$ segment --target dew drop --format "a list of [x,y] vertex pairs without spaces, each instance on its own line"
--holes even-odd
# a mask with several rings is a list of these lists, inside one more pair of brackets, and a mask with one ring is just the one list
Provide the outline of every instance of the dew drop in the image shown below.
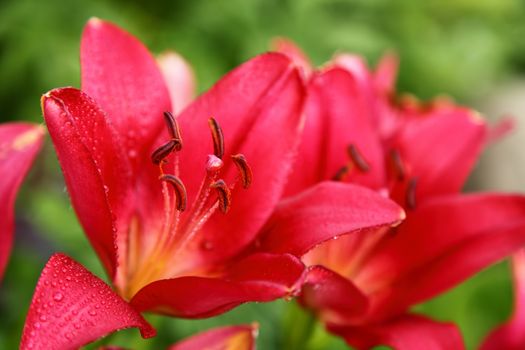
[[53,295],[53,299],[58,302],[62,300],[63,298],[63,294],[59,292],[57,292]]
[[39,318],[41,322],[46,322],[47,320],[47,316],[45,315],[41,315]]
[[94,310],[89,310],[88,314],[92,316],[96,316],[97,314],[98,313]]

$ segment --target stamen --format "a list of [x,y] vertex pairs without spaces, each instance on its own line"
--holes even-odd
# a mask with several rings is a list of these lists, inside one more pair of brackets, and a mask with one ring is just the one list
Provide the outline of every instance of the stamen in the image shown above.
[[206,169],[208,173],[217,173],[223,166],[223,162],[221,159],[214,155],[208,155],[208,161],[207,159]]
[[209,126],[212,134],[212,136],[214,149],[214,153],[217,157],[222,159],[222,158],[224,154],[224,139],[221,127],[220,126],[216,120],[212,117],[208,119]]
[[229,189],[224,180],[218,180],[210,185],[210,187],[217,190],[219,201],[219,206],[222,212],[225,213],[228,211],[231,205],[231,194]]
[[164,161],[166,157],[170,154],[177,148],[178,142],[177,140],[171,140],[169,141],[158,148],[153,152],[151,158],[153,163],[157,165]]
[[181,180],[177,177],[169,174],[165,174],[159,177],[159,180],[167,182],[171,184],[174,190],[176,197],[176,209],[179,211],[185,211],[187,204],[187,193],[184,185]]
[[346,164],[345,166],[342,166],[335,174],[332,178],[333,181],[342,181],[343,179],[348,173],[350,169],[349,168]]
[[242,184],[245,189],[249,188],[252,182],[253,174],[251,169],[246,160],[245,156],[242,154],[238,154],[230,156],[237,167],[241,176]]
[[371,169],[369,165],[358,150],[356,146],[354,144],[350,144],[347,148],[347,151],[348,155],[359,170],[363,172],[367,172]]
[[406,195],[406,204],[408,208],[412,210],[416,208],[416,196],[417,178],[413,177],[415,178],[411,178],[408,184]]
[[398,150],[392,149],[390,152],[390,158],[392,162],[393,167],[396,174],[396,177],[398,181],[402,181],[405,179],[406,173],[405,167]]
[[183,144],[179,126],[177,121],[174,117],[171,112],[164,112],[164,116],[165,120],[168,130],[169,134],[172,139],[173,140],[177,141],[177,144],[175,148],[179,152],[182,148]]

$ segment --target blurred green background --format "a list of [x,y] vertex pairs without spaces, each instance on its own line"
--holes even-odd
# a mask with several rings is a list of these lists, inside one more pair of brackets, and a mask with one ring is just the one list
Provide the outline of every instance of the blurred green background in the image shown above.
[[[110,20],[134,34],[156,54],[168,49],[176,50],[189,60],[195,69],[200,92],[205,90],[224,73],[248,58],[267,49],[271,38],[278,35],[292,38],[307,52],[315,64],[322,64],[336,51],[350,51],[362,54],[373,64],[386,49],[395,49],[402,58],[398,89],[426,98],[441,93],[451,94],[461,102],[469,103],[486,96],[500,83],[519,76],[525,69],[525,3],[520,0],[272,0],[239,0],[147,1],[3,0],[0,4],[0,121],[21,120],[42,121],[39,102],[40,96],[52,88],[69,85],[79,86],[78,48],[81,31],[88,18],[95,16]],[[17,349],[24,318],[40,271],[51,252],[61,251],[71,255],[101,277],[104,273],[89,246],[71,209],[53,150],[48,139],[43,153],[25,184],[17,203],[17,242],[7,273],[0,290],[0,349]],[[159,329],[159,337],[143,342],[135,330],[121,332],[103,341],[138,349],[160,349],[187,335],[214,325],[258,321],[260,325],[259,349],[345,349],[343,342],[326,334],[306,313],[290,302],[281,301],[266,305],[247,305],[213,320],[195,321],[149,318]],[[507,317],[511,309],[511,287],[506,262],[487,270],[448,293],[416,308],[441,320],[453,320],[460,325],[469,348],[475,348],[487,331]]]

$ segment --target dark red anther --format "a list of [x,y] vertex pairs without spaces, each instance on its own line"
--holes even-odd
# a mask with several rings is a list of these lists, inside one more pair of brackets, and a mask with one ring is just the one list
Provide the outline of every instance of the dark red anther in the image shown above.
[[177,140],[171,140],[169,141],[158,148],[153,152],[151,158],[153,163],[157,165],[164,161],[166,157],[170,155],[177,146],[178,143]]
[[333,181],[342,181],[349,171],[349,167],[345,165],[346,166],[341,167],[332,178]]
[[216,190],[218,195],[219,201],[219,207],[222,212],[225,213],[228,211],[231,205],[231,194],[230,190],[224,180],[221,179],[211,184],[210,187]]
[[224,154],[224,138],[221,127],[220,126],[216,120],[212,117],[208,119],[208,123],[211,131],[214,149],[214,153],[217,157],[222,159],[222,158]]
[[241,180],[244,188],[246,189],[249,188],[252,182],[253,175],[252,171],[243,154],[237,154],[235,155],[230,156],[237,167],[237,168],[241,176]]
[[179,126],[177,121],[175,117],[173,116],[171,112],[164,112],[164,117],[168,130],[169,136],[170,134],[171,139],[177,142],[177,143],[174,150],[179,151],[183,148],[182,147],[183,144]]
[[167,182],[171,184],[174,190],[176,199],[176,209],[179,211],[185,211],[187,204],[187,193],[184,185],[181,180],[177,177],[169,174],[165,174],[159,177],[159,180]]
[[406,193],[406,202],[407,208],[411,209],[412,210],[416,208],[416,203],[417,205],[416,198],[417,178],[414,177],[409,180]]
[[347,151],[348,155],[356,167],[362,172],[367,172],[371,169],[369,165],[357,148],[354,144],[351,144],[347,147]]
[[395,174],[396,178],[398,181],[402,181],[405,179],[406,173],[405,167],[400,155],[399,151],[392,149],[390,152],[390,157]]

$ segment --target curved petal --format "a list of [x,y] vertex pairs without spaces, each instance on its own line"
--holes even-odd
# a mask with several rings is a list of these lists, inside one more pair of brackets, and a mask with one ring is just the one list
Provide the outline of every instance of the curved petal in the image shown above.
[[[373,129],[370,115],[372,106],[362,95],[366,94],[355,77],[342,68],[333,68],[314,76],[308,87],[308,97],[305,108],[306,118],[305,126],[298,152],[298,156],[287,186],[286,195],[293,195],[320,181],[333,179],[342,167],[348,167],[346,178],[351,182],[365,185],[377,189],[385,186],[384,154],[378,133]],[[351,144],[367,164],[369,169],[362,170],[354,163],[347,150]]]
[[200,333],[175,344],[168,348],[168,350],[196,350],[207,349],[211,350],[215,349],[228,350],[255,350],[256,346],[256,338],[258,334],[258,325],[255,323],[251,325],[241,325],[216,328]]
[[478,158],[486,142],[487,128],[483,120],[472,111],[457,107],[438,109],[424,118],[413,119],[405,124],[394,143],[393,147],[398,149],[410,175],[417,177],[417,198],[426,198],[430,196],[455,193],[460,191]]
[[300,287],[304,273],[304,265],[296,258],[290,255],[279,255],[259,253],[238,261],[230,268],[216,278],[198,277],[191,276],[157,281],[150,284],[141,289],[131,300],[131,304],[140,311],[154,311],[180,317],[191,318],[201,318],[214,316],[227,311],[243,303],[255,301],[264,302],[294,295]]
[[25,176],[29,170],[33,161],[41,147],[44,133],[42,127],[34,124],[13,122],[0,125],[0,174],[2,174],[2,179],[0,182],[0,278],[1,281],[9,257],[12,246],[14,226],[14,206],[17,192]]
[[336,273],[321,266],[313,266],[308,269],[308,273],[301,293],[301,303],[305,304],[308,308],[315,310],[325,322],[330,322],[341,323],[348,319],[355,318],[367,311],[369,305],[367,297],[350,281],[341,276]]
[[[91,98],[79,90],[72,88],[63,88],[50,91],[42,99],[43,114],[50,134],[56,149],[73,206],[86,233],[108,272],[113,278],[117,264],[116,242],[115,231],[125,232],[131,203],[128,199],[131,186],[131,172],[119,138],[104,113]],[[115,223],[113,218],[117,218],[119,222]]]
[[313,68],[310,61],[306,55],[294,42],[289,39],[282,37],[277,37],[271,40],[270,49],[284,54],[290,58],[301,71],[304,78],[307,79],[311,76]]
[[111,23],[103,21],[97,18],[92,18],[85,27],[82,37],[81,52],[82,90],[95,99],[108,116],[118,133],[123,138],[123,146],[136,170],[140,169],[142,163],[150,161],[149,153],[151,144],[164,125],[162,113],[166,111],[171,111],[170,97],[162,75],[154,59],[148,51],[137,39]]
[[523,331],[525,328],[525,250],[522,249],[512,257],[512,261],[514,281],[514,296],[515,302],[514,309],[514,313],[512,317],[508,322],[492,331],[482,344],[480,350],[497,350],[501,349],[510,350],[517,350],[525,348],[525,334]]
[[397,54],[393,52],[386,52],[381,58],[376,67],[373,78],[375,86],[379,93],[386,95],[392,95],[395,91],[395,87],[399,66],[399,58]]
[[383,242],[365,263],[355,279],[356,284],[367,288],[367,293],[374,293],[377,308],[384,313],[398,312],[413,304],[427,299],[450,288],[483,268],[515,251],[525,244],[525,197],[516,195],[488,194],[442,197],[425,203],[413,212],[390,239]]
[[461,334],[456,326],[451,323],[439,323],[422,316],[416,315],[405,315],[386,323],[371,326],[353,327],[340,327],[333,325],[328,326],[330,331],[343,337],[347,343],[359,349],[369,349],[375,346],[382,345],[386,345],[398,350],[461,350],[465,349]]
[[127,303],[112,291],[110,287],[79,264],[70,258],[62,254],[54,254],[44,268],[38,282],[26,320],[21,341],[20,349],[75,349],[115,331],[127,328],[135,327],[139,328],[143,337],[148,338],[155,335],[155,330]]
[[359,186],[337,182],[323,182],[306,191],[282,201],[277,207],[272,216],[262,231],[260,241],[260,250],[278,253],[288,253],[301,256],[320,243],[338,236],[361,230],[372,229],[398,224],[405,217],[405,213],[398,205],[374,191]]
[[160,55],[157,60],[169,91],[170,95],[173,112],[177,114],[181,111],[194,99],[196,88],[194,73],[189,63],[181,56],[175,52],[169,51]]
[[180,177],[185,184],[190,205],[194,200],[206,172],[205,165],[208,154],[214,152],[207,119],[213,116],[222,127],[225,147],[224,166],[221,171],[221,176],[228,184],[239,180],[239,172],[230,157],[235,154],[243,153],[253,173],[253,181],[249,189],[242,189],[239,183],[232,192],[230,209],[227,215],[213,215],[203,228],[202,240],[208,245],[222,248],[202,251],[208,261],[220,260],[230,256],[237,252],[250,242],[269,216],[273,208],[279,199],[291,166],[292,156],[296,147],[302,122],[301,115],[304,89],[297,71],[288,59],[280,54],[264,54],[249,61],[228,74],[209,91],[201,96],[184,111],[178,118],[184,141],[184,149],[178,153],[180,162]]

